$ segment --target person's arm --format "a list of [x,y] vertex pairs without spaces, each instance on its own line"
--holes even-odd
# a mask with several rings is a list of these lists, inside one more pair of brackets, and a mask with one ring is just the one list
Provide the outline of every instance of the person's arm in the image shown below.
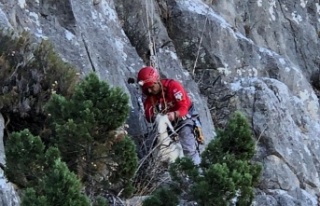
[[181,84],[177,81],[173,81],[170,86],[172,87],[173,95],[176,101],[177,107],[178,108],[175,112],[175,116],[176,118],[185,116],[189,113],[188,112],[190,105],[190,100],[185,90]]

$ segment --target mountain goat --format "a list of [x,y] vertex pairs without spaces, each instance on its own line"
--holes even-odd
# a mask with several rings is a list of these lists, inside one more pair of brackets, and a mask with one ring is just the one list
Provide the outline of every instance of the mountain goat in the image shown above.
[[181,158],[184,156],[182,147],[179,141],[175,141],[171,139],[171,138],[168,134],[167,128],[169,128],[172,133],[176,133],[167,115],[159,114],[158,114],[155,121],[157,125],[157,130],[158,134],[157,139],[157,144],[156,146],[158,151],[157,154],[157,158],[162,162],[167,162],[171,163],[175,161],[178,157]]

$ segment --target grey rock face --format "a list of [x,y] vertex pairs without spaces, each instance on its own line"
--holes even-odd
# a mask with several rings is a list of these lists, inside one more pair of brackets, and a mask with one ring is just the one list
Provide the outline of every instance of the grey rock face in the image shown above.
[[[239,94],[241,105],[252,118],[253,128],[256,133],[257,138],[258,151],[257,158],[261,160],[264,166],[263,175],[260,187],[263,191],[276,195],[279,201],[289,201],[290,198],[295,198],[294,202],[298,201],[304,205],[311,205],[305,202],[316,202],[319,189],[319,170],[318,165],[315,161],[315,157],[319,157],[319,147],[318,136],[320,127],[319,123],[308,110],[307,104],[317,100],[312,100],[312,94],[309,100],[304,102],[292,93],[285,84],[276,80],[268,78],[257,79],[242,79],[237,83],[231,85]],[[299,189],[300,198],[288,194]],[[251,105],[249,108],[245,105]]]
[[[0,170],[0,205],[5,206],[16,206],[20,205],[20,199],[12,184],[9,182],[8,181],[4,175],[4,172],[1,168]],[[4,119],[2,115],[0,113],[0,163],[4,165],[5,165],[5,159],[3,138],[4,126]]]
[[53,42],[60,55],[67,61],[76,65],[83,76],[94,70],[100,78],[122,88],[130,94],[132,111],[128,121],[130,128],[129,133],[133,136],[143,135],[147,127],[141,111],[141,93],[137,85],[127,83],[128,77],[135,77],[141,66],[153,63],[158,68],[163,76],[177,78],[187,87],[191,96],[199,110],[203,124],[205,135],[209,141],[215,136],[213,123],[218,126],[225,124],[230,113],[236,110],[241,110],[248,116],[257,142],[257,151],[256,160],[262,163],[264,168],[261,182],[257,189],[254,205],[318,205],[320,156],[319,144],[320,124],[319,102],[316,89],[311,84],[310,77],[315,74],[314,85],[319,81],[320,54],[319,50],[320,6],[316,0],[308,1],[240,1],[162,0],[154,1],[132,0],[105,0],[83,1],[67,0],[62,3],[50,0],[26,1],[0,0],[0,27],[12,27],[15,31],[28,30],[39,39],[48,39]]
[[[2,11],[4,10],[0,9],[0,27],[3,28],[8,28],[12,29],[12,27],[8,20],[6,14]],[[0,7],[1,9],[1,4]]]

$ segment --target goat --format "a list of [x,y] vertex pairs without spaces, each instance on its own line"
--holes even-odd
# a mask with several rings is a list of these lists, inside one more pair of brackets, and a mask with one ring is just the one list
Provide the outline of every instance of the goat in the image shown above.
[[184,156],[182,147],[179,141],[176,141],[172,140],[168,134],[167,128],[169,128],[172,133],[176,133],[167,115],[159,114],[157,114],[155,121],[157,126],[157,130],[158,134],[157,139],[157,144],[156,146],[158,151],[156,155],[160,162],[170,163],[174,162],[177,158],[181,158]]

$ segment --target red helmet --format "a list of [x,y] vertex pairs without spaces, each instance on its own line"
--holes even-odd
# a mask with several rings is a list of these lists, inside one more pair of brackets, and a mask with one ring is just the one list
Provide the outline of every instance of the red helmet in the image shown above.
[[150,66],[146,66],[148,67],[144,67],[139,71],[137,81],[138,79],[138,84],[144,88],[145,89],[151,86],[158,81],[159,81],[160,77],[158,71],[154,68]]

